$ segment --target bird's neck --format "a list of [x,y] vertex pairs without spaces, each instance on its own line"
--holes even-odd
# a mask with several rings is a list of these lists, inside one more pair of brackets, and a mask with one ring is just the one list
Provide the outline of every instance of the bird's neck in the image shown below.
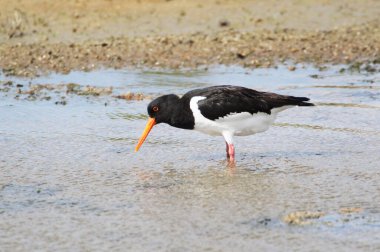
[[194,119],[193,114],[190,108],[189,102],[180,98],[177,103],[172,108],[173,110],[170,122],[168,124],[174,127],[185,129],[194,129]]

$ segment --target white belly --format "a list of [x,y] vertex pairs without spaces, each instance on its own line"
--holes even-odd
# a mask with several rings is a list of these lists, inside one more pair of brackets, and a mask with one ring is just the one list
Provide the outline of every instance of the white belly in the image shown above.
[[237,113],[233,113],[221,118],[214,120],[210,120],[204,117],[201,113],[199,109],[197,104],[199,100],[205,99],[205,97],[193,97],[190,102],[190,107],[193,113],[195,122],[194,129],[195,130],[202,132],[206,134],[215,136],[224,135],[227,131],[231,135],[244,136],[262,132],[266,131],[274,122],[278,113],[279,112],[293,106],[286,106],[279,108],[272,109],[270,114],[260,112],[258,113],[252,114],[248,112]]

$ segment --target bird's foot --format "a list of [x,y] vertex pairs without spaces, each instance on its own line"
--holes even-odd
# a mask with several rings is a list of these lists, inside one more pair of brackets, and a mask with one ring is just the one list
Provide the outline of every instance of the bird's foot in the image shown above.
[[227,167],[230,168],[235,168],[236,166],[236,161],[235,160],[227,159]]
[[227,170],[228,171],[226,171],[228,175],[233,176],[236,174],[236,169],[237,171],[236,164],[233,160],[233,162],[227,161],[227,166],[226,164]]

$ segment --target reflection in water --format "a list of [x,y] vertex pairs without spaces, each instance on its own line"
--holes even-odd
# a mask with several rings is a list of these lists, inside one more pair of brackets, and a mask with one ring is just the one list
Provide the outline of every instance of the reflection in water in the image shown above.
[[[378,89],[366,86],[378,86],[379,75],[339,75],[332,71],[319,72],[311,68],[290,72],[282,68],[248,71],[244,69],[220,67],[210,71],[186,72],[135,72],[109,70],[91,73],[73,73],[67,76],[55,75],[31,81],[35,83],[61,83],[67,81],[93,85],[111,83],[121,91],[149,92],[155,95],[172,92],[182,94],[191,88],[220,84],[236,84],[286,94],[309,96],[320,105],[309,109],[295,108],[279,115],[276,126],[265,133],[253,136],[236,138],[237,164],[232,168],[225,162],[223,137],[212,137],[159,124],[152,130],[151,136],[137,154],[132,152],[146,121],[146,106],[149,101],[124,102],[105,96],[87,98],[83,96],[67,98],[67,106],[54,105],[54,101],[31,101],[20,98],[16,100],[11,92],[0,92],[0,214],[0,246],[4,251],[31,250],[172,250],[251,251],[253,246],[258,250],[276,250],[303,251],[306,245],[327,250],[377,250],[379,245],[376,234],[380,232],[380,174],[378,170],[380,162],[379,95]],[[341,85],[359,88],[328,88]],[[311,78],[316,73],[324,78]],[[84,78],[94,78],[88,83]],[[15,79],[16,83],[26,81]]]

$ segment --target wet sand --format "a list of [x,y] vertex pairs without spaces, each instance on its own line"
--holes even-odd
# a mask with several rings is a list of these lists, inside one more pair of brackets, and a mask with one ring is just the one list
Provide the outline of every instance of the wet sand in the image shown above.
[[74,70],[87,71],[103,67],[112,68],[120,68],[125,66],[171,68],[209,66],[214,64],[239,65],[249,68],[255,68],[272,66],[285,61],[314,63],[320,66],[327,63],[361,65],[368,68],[380,62],[380,2],[375,0],[355,1],[330,1],[326,0],[312,1],[228,1],[219,0],[213,1],[107,1],[103,0],[55,2],[45,1],[9,1],[1,0],[0,21],[0,67],[6,75],[27,76],[34,76],[52,71],[64,73]]

